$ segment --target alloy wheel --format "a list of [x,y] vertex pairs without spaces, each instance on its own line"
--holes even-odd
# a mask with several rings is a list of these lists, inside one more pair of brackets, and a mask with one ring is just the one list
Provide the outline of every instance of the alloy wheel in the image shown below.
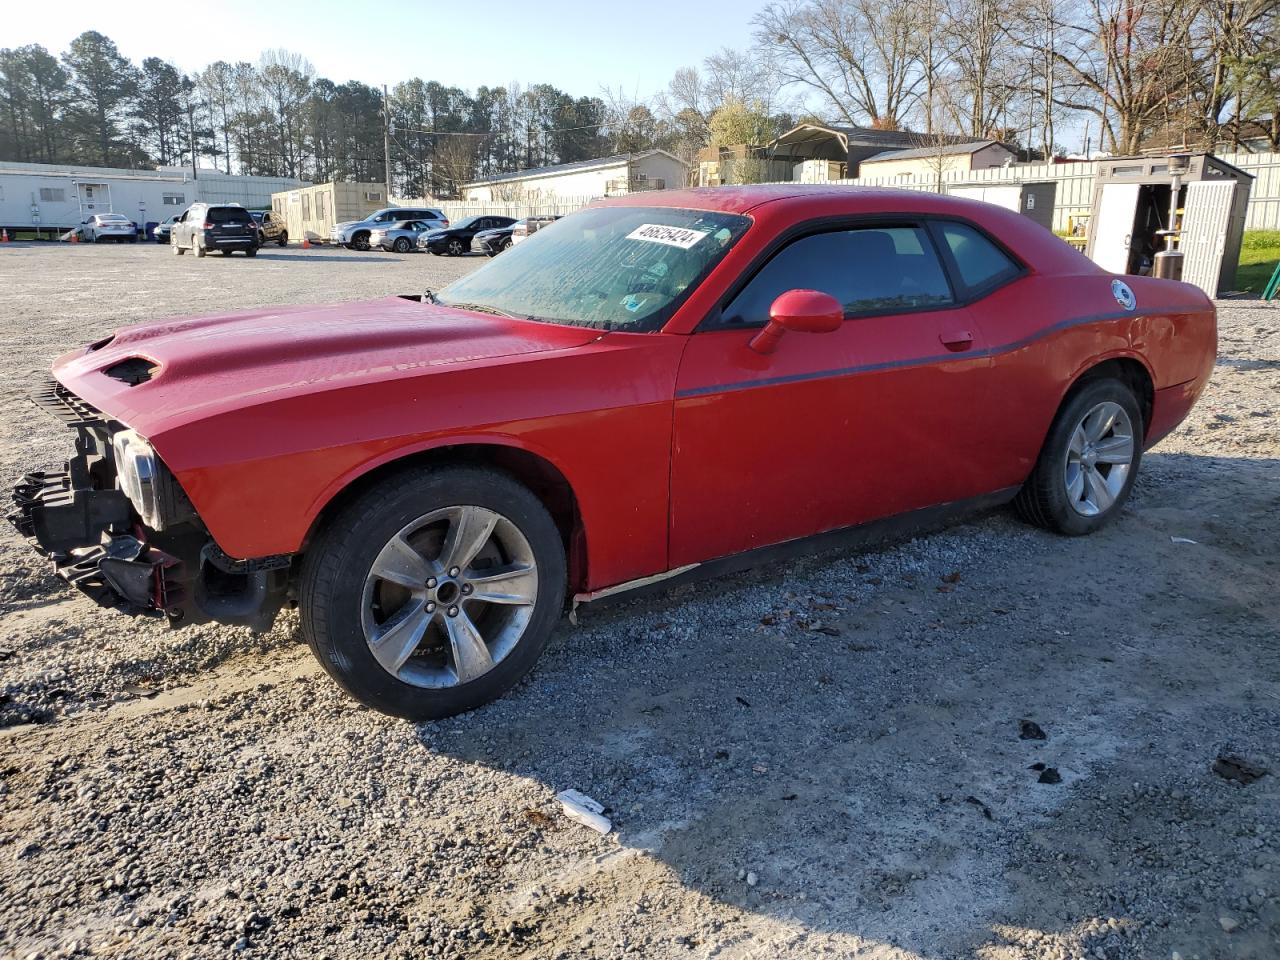
[[1093,517],[1105,512],[1112,507],[1123,490],[1134,460],[1136,449],[1132,423],[1128,414],[1120,404],[1106,400],[1090,409],[1073,430],[1068,446],[1064,475],[1068,501],[1074,510],[1082,516]]
[[533,615],[538,587],[538,571],[531,544],[517,526],[498,512],[475,505],[458,505],[432,511],[404,526],[378,553],[365,580],[361,603],[361,620],[365,639],[373,656],[383,669],[403,682],[425,688],[447,688],[470,682],[490,671],[517,646]]

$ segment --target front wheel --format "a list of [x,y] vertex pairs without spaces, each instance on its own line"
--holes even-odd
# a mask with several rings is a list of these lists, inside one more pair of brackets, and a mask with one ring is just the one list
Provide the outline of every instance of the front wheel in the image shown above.
[[1032,473],[1014,501],[1018,513],[1029,522],[1073,537],[1093,532],[1118,515],[1128,497],[1139,468],[1145,431],[1142,410],[1131,388],[1116,379],[1100,379],[1087,383],[1070,396],[1058,412]]
[[366,231],[355,235],[352,239],[350,246],[357,251],[368,251],[370,248],[369,235]]
[[447,248],[449,256],[459,256],[463,254],[464,250],[464,246],[461,240],[457,239],[451,239],[448,243]]
[[185,250],[180,245],[175,238],[171,243],[171,248],[173,253],[180,256],[184,254]]
[[402,237],[396,239],[393,245],[395,252],[400,253],[406,253],[410,251],[411,247],[410,241],[406,238]]
[[407,469],[390,476],[344,507],[322,530],[305,556],[300,583],[302,626],[312,651],[330,675],[357,700],[379,711],[412,720],[441,718],[474,709],[500,696],[531,670],[561,614],[566,593],[565,553],[560,533],[543,504],[526,488],[501,471],[461,466],[436,469]]

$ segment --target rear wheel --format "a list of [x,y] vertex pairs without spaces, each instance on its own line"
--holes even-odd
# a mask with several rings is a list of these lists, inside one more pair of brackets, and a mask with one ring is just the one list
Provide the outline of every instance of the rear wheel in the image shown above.
[[192,243],[192,248],[197,258],[201,258],[205,256],[207,252],[203,244],[199,238],[193,238]]
[[278,246],[283,247],[287,246],[288,240],[288,235],[286,231],[282,231],[277,241]]
[[504,473],[473,467],[450,467],[439,469],[409,469],[389,477],[349,504],[326,525],[307,552],[299,585],[303,630],[317,659],[348,693],[375,710],[414,720],[439,718],[470,710],[500,696],[532,668],[562,612],[566,588],[565,556],[560,534],[547,510],[531,492]]
[[257,246],[246,248],[245,252],[248,257],[256,257],[258,250]]
[[1066,535],[1084,535],[1101,527],[1121,511],[1134,483],[1140,463],[1145,429],[1141,408],[1131,388],[1116,379],[1100,379],[1085,383],[1062,404],[1032,473],[1015,500],[1015,507],[1024,520]]

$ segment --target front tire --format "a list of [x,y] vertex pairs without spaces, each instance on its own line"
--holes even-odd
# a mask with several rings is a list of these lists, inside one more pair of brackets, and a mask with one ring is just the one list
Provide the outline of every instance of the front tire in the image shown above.
[[369,236],[369,232],[359,232],[352,239],[350,247],[358,251],[364,252],[370,250]]
[[1014,501],[1017,512],[1026,521],[1071,537],[1092,533],[1112,520],[1121,511],[1136,478],[1141,459],[1145,429],[1142,410],[1131,388],[1117,379],[1100,379],[1085,383],[1064,402],[1055,419],[1032,473]]
[[410,241],[406,238],[402,237],[395,240],[393,246],[394,251],[401,254],[408,253],[411,247]]
[[448,254],[451,256],[461,256],[465,251],[465,249],[462,241],[456,238],[449,241],[447,247]]
[[305,556],[299,585],[302,626],[314,655],[341,687],[362,703],[382,712],[412,720],[441,718],[474,709],[500,696],[531,670],[561,614],[566,593],[566,563],[561,535],[546,508],[530,491],[503,472],[460,466],[434,469],[411,468],[389,476],[343,508],[324,527]]

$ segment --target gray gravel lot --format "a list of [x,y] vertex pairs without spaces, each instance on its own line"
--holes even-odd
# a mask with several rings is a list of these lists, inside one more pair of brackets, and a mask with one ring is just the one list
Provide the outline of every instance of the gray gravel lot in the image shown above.
[[[996,513],[875,552],[826,555],[580,613],[579,626],[563,624],[535,675],[494,706],[451,721],[413,726],[362,709],[340,695],[302,648],[292,614],[265,637],[211,625],[177,632],[98,610],[58,584],[7,526],[0,541],[0,957],[407,957],[982,958],[1280,958],[1280,307],[1223,302],[1221,358],[1209,390],[1187,424],[1148,455],[1125,516],[1091,539],[1063,540]],[[438,287],[480,261],[325,250],[264,251],[257,259],[172,257],[165,247],[0,246],[5,343],[0,463],[5,478],[63,457],[70,433],[20,399],[53,355],[137,320],[278,302],[326,302]],[[607,804],[617,830],[603,838],[561,817],[553,793],[574,786]],[[1268,772],[1249,784],[1238,766],[1214,761],[1223,754]]]

